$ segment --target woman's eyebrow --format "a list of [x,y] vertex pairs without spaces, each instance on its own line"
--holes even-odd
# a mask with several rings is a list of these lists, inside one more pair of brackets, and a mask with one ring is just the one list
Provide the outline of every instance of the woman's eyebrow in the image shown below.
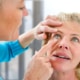
[[71,36],[79,36],[80,38],[80,34],[71,34]]
[[63,32],[59,30],[56,32],[63,34]]

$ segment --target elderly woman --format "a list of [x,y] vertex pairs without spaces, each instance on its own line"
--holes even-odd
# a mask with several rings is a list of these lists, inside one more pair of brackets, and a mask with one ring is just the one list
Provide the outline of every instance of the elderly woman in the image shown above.
[[64,24],[60,27],[58,27],[54,26],[59,30],[57,32],[53,34],[54,33],[47,33],[48,38],[44,40],[44,46],[37,52],[36,53],[33,58],[29,66],[28,70],[26,74],[26,77],[24,77],[24,80],[80,80],[80,14],[71,13],[69,14],[62,13],[64,14],[61,14],[57,16],[58,20],[62,22]]
[[[11,61],[9,60],[17,55],[19,55],[28,48],[28,46],[32,40],[37,39],[45,39],[47,37],[44,32],[49,32],[53,33],[57,31],[56,30],[49,27],[50,25],[54,26],[57,25],[55,26],[60,26],[61,24],[61,23],[57,21],[53,21],[56,19],[50,16],[48,16],[45,20],[40,23],[33,29],[27,33],[25,33],[20,36],[19,37],[18,31],[19,33],[19,29],[22,23],[22,20],[23,16],[27,16],[28,14],[27,8],[26,10],[24,3],[24,0],[0,0],[0,42],[1,40],[0,45],[0,62],[2,62]],[[16,41],[13,41],[14,40]]]

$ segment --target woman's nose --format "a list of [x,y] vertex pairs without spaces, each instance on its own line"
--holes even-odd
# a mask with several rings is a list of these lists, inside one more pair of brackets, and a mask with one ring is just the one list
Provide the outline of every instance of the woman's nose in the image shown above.
[[65,49],[68,50],[69,48],[68,42],[65,38],[64,40],[61,40],[59,44],[59,48],[61,49]]
[[59,48],[66,49],[68,50],[68,47],[65,45],[60,45]]
[[28,11],[25,7],[23,11],[23,16],[27,16],[28,15]]

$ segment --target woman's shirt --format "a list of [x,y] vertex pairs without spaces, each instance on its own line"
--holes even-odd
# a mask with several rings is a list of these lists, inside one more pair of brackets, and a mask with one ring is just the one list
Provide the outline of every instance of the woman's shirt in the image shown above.
[[11,60],[11,58],[13,58],[18,55],[22,54],[24,51],[28,49],[28,47],[24,48],[21,46],[18,40],[14,40],[16,41],[0,41],[0,62],[7,62]]

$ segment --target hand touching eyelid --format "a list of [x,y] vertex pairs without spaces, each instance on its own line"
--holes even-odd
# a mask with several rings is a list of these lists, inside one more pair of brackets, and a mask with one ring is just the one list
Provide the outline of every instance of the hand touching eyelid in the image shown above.
[[52,39],[47,42],[51,45],[48,46],[47,56],[48,56],[57,48],[58,44],[57,42],[58,42],[55,38],[54,40]]
[[54,40],[52,39],[50,40],[49,40],[47,44],[49,44],[50,49],[51,47],[51,46],[55,45],[57,42],[57,40],[55,38]]

